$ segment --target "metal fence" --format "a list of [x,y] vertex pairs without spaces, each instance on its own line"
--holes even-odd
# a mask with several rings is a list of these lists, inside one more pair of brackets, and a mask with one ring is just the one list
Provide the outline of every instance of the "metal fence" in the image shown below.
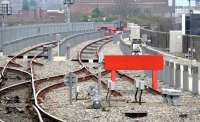
[[147,43],[147,44],[154,47],[163,48],[169,48],[169,33],[167,32],[154,31],[146,29],[141,28],[141,35],[143,35],[143,34],[147,35],[147,39],[152,41],[148,42]]
[[95,31],[96,27],[96,24],[94,23],[58,23],[54,24],[44,24],[30,25],[20,26],[1,28],[0,31],[0,51],[1,49],[4,53],[5,54],[9,54],[17,51],[29,46],[35,45],[43,42],[56,40],[55,39],[55,34],[59,33],[63,35],[64,36],[66,36],[66,34],[83,33],[88,32]]
[[83,23],[64,23],[48,24],[44,24],[30,25],[16,26],[10,27],[0,28],[0,51],[1,49],[5,43],[7,44],[14,41],[26,39],[24,38],[32,38],[32,37],[44,35],[58,33],[75,32],[80,31],[78,32],[83,32],[87,30],[87,31],[89,30],[94,31],[96,27],[95,23],[88,23],[81,22]]
[[[196,36],[194,35],[190,36],[188,35],[184,35],[183,38],[183,53],[187,53],[188,52],[188,48],[190,48],[191,47],[191,43],[193,48],[195,48],[196,52],[195,54],[197,55],[195,57],[199,62],[200,58],[200,36]],[[191,42],[192,40],[192,43]]]
[[[2,48],[3,52],[5,55],[9,55],[13,53],[17,53],[16,52],[21,50],[27,47],[30,47],[35,45],[38,44],[42,43],[47,42],[55,41],[56,39],[56,34],[46,34],[44,35],[40,35],[26,38],[13,41],[12,42],[4,43]],[[67,32],[69,33],[62,33],[61,35],[62,37],[67,36],[68,36],[72,33]]]
[[[147,44],[154,47],[163,48],[169,48],[169,44],[170,34],[168,32],[164,32],[154,31],[146,29],[141,29],[141,34],[146,34],[149,41],[150,40],[152,41],[148,42],[147,43]],[[189,49],[192,45],[192,47],[195,48],[196,53],[195,54],[195,59],[200,60],[200,36],[190,35],[192,36],[188,35],[183,35],[182,45],[183,53],[187,53],[188,51],[188,47]],[[191,42],[192,40],[192,44],[191,46]]]

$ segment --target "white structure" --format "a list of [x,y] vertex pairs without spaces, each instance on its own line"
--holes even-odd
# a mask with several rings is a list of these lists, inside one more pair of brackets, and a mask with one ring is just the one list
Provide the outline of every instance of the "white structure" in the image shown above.
[[182,31],[170,31],[170,39],[169,46],[170,52],[182,52]]

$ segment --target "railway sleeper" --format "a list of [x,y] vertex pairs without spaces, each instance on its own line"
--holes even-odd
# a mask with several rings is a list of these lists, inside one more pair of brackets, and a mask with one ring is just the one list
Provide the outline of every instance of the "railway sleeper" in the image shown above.
[[[16,56],[7,56],[10,58],[16,57],[14,58],[19,59],[26,59],[24,58],[26,57],[21,55],[19,56],[14,57]],[[38,58],[43,58],[47,59],[49,57],[46,55],[39,55],[35,57]],[[35,56],[33,55],[30,55],[26,56],[27,59],[31,59]],[[14,63],[14,62],[13,61],[13,63]]]
[[6,74],[7,79],[8,79],[21,80],[22,78],[18,75],[16,73],[8,72]]
[[14,103],[20,103],[21,101],[20,102],[20,97],[18,96],[6,96],[2,98],[0,98],[1,100],[1,102],[3,102],[7,104]]
[[138,118],[145,117],[149,114],[146,112],[126,112],[128,113],[124,113],[126,117],[133,118]]
[[13,106],[6,106],[5,108],[6,114],[15,113],[24,113],[25,112],[24,108],[17,107]]
[[80,60],[84,63],[98,63],[98,59],[82,59]]
[[12,60],[11,60],[10,64],[15,67],[23,67],[23,66],[19,64]]
[[7,80],[7,77],[6,77],[1,74],[0,75],[0,83],[1,83],[6,80]]

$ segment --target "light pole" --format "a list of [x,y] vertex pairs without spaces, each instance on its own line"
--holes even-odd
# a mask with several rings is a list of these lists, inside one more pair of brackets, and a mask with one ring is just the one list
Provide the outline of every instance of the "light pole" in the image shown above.
[[71,6],[74,2],[74,0],[64,0],[63,2],[64,6],[64,10],[65,20],[66,23],[70,23],[71,19],[70,4]]

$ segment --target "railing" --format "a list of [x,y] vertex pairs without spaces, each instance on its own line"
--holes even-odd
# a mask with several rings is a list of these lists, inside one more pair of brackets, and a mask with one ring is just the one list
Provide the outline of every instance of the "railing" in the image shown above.
[[161,81],[163,81],[166,87],[172,87],[183,90],[192,92],[194,94],[200,94],[200,80],[199,82],[200,76],[199,78],[200,72],[200,66],[199,62],[194,61],[183,58],[178,57],[167,53],[162,51],[157,50],[149,46],[148,46],[144,48],[147,49],[154,53],[154,54],[157,53],[164,55],[164,68],[163,70],[159,72],[159,78],[157,78]]
[[[199,62],[200,60],[200,36],[190,35],[192,36],[188,35],[184,35],[183,38],[183,53],[187,53],[188,52],[188,48],[193,47],[195,49],[196,53],[195,52],[196,56],[193,58],[196,58]],[[191,42],[192,40],[192,44]]]
[[[150,40],[151,40],[151,42],[147,42],[148,45],[154,47],[156,47],[162,49],[169,49],[170,38],[170,34],[167,32],[154,31],[147,29],[141,28],[141,35],[145,34],[147,35],[147,39]],[[194,48],[196,52],[195,54],[196,54],[194,58],[198,60],[199,62],[200,58],[200,36],[194,35],[183,35],[182,43],[182,47],[183,51],[182,53],[186,53],[188,52],[188,48],[192,47]],[[192,40],[192,44],[191,42]]]
[[[196,61],[194,61],[179,57],[173,55],[156,49],[151,46],[143,46],[143,52],[145,52],[151,54],[162,54],[164,57],[164,69],[158,72],[158,78],[160,82],[161,80],[166,87],[171,87],[188,91],[192,92],[194,94],[200,94],[200,63]],[[132,49],[131,48],[131,43],[128,43],[121,38],[120,41],[120,47],[123,52],[128,53],[126,52],[130,53]],[[153,72],[149,71],[145,71],[146,75],[150,77],[152,76],[151,73]]]
[[145,34],[147,35],[147,39],[152,41],[150,42],[147,43],[147,44],[154,47],[163,48],[169,48],[169,33],[167,32],[154,31],[147,29],[141,28],[141,35]]

